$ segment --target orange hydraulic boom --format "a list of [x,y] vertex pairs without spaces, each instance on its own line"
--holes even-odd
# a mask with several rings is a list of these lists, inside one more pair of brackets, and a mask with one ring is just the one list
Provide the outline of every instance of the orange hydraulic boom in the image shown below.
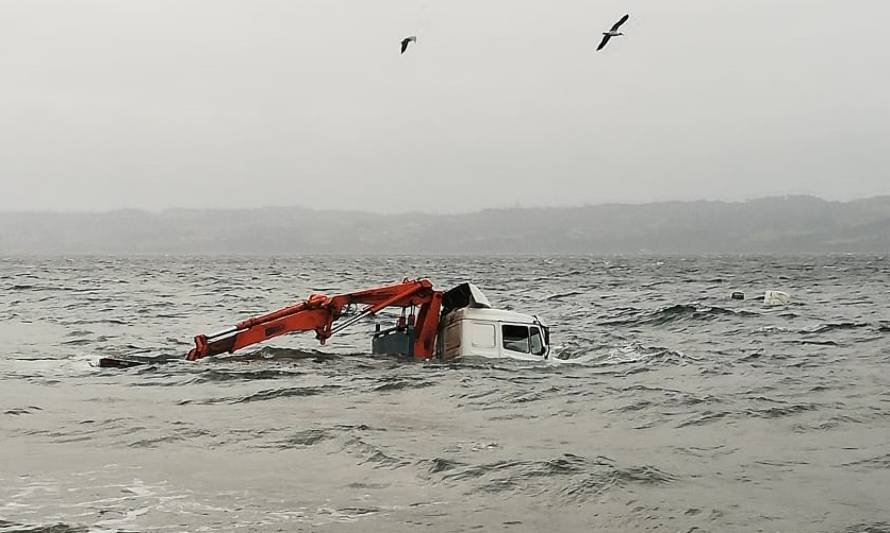
[[[425,360],[433,356],[443,297],[442,291],[435,290],[428,279],[411,280],[407,279],[401,283],[333,296],[314,294],[301,303],[245,320],[231,327],[211,335],[199,335],[195,337],[195,347],[187,354],[187,359],[192,361],[209,356],[234,351],[287,333],[313,330],[322,344],[335,333],[387,307],[420,307],[414,328],[413,357]],[[365,305],[363,309],[335,326],[334,322],[343,316],[345,311],[353,305]]]

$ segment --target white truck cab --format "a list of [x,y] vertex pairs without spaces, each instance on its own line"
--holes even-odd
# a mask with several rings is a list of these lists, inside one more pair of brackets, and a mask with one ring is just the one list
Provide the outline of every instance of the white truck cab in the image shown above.
[[533,360],[547,359],[549,352],[549,331],[535,316],[510,311],[487,308],[462,308],[453,311],[445,316],[440,325],[440,355],[442,359],[450,360],[468,356]]
[[[505,310],[494,309],[479,288],[469,283],[464,283],[444,293],[442,310],[436,340],[436,354],[439,359],[448,361],[468,357],[509,358],[527,360],[548,359],[550,347],[549,330],[536,316]],[[372,354],[395,354],[411,356],[411,348],[413,344],[413,323],[408,323],[403,327],[397,327],[384,330],[377,329],[372,339]]]

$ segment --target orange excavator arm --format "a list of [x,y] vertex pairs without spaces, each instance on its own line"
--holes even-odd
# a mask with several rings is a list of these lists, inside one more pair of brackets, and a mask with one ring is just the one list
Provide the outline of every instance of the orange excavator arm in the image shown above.
[[[419,307],[415,329],[413,352],[415,358],[426,359],[432,357],[442,304],[443,293],[433,289],[432,283],[427,279],[411,280],[406,279],[401,283],[332,296],[316,294],[297,304],[245,320],[231,327],[210,335],[199,335],[195,337],[195,346],[187,355],[188,360],[194,360],[213,355],[234,351],[287,333],[307,331],[315,331],[317,339],[323,344],[333,334],[387,307]],[[335,326],[334,322],[341,318],[345,309],[354,305],[365,305],[363,309]]]

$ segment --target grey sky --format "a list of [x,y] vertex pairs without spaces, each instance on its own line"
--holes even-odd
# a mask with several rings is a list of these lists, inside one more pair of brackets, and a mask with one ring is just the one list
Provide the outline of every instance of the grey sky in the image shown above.
[[[381,211],[461,211],[485,207],[555,205],[675,199],[741,199],[772,194],[807,193],[838,200],[890,192],[890,0],[562,0],[281,0],[0,0],[0,209],[87,209],[296,205]],[[622,36],[595,54],[600,34],[625,12],[632,14]],[[403,56],[397,54],[400,38],[415,33],[419,41]]]

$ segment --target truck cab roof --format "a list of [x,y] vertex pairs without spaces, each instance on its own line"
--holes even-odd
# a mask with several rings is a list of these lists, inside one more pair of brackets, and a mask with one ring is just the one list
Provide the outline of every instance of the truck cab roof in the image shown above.
[[489,308],[461,308],[453,311],[446,316],[444,321],[451,323],[461,320],[480,320],[492,322],[527,324],[536,324],[536,319],[531,315],[505,310]]

